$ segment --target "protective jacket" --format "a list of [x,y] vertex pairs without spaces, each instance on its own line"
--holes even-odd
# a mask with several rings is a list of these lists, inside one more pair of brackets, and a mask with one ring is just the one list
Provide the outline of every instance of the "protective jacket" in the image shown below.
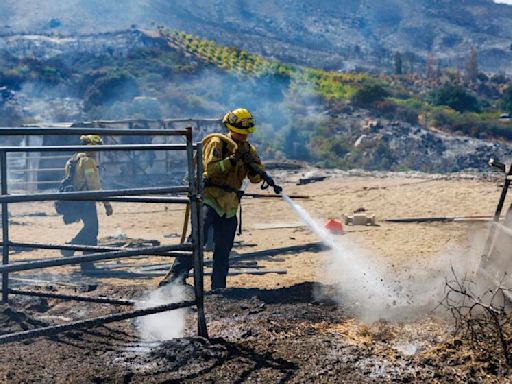
[[[203,139],[203,175],[205,182],[203,203],[213,208],[217,212],[220,217],[224,216],[228,218],[235,216],[239,203],[239,198],[234,190],[239,190],[242,186],[243,181],[247,176],[252,183],[260,183],[262,178],[240,160],[234,165],[229,158],[235,152],[237,145],[233,140],[229,134],[211,134]],[[256,148],[247,142],[241,145],[248,145],[251,153],[257,161],[256,164],[260,169],[264,168],[257,154]]]
[[92,191],[101,189],[101,184],[97,164],[95,159],[86,153],[78,153],[67,162],[65,168],[65,176],[68,177],[71,171],[71,161],[77,161],[75,171],[72,180],[73,185],[76,191]]

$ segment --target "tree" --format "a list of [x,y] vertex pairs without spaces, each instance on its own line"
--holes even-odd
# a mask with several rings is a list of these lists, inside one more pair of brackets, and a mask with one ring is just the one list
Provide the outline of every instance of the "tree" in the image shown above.
[[415,73],[416,65],[417,58],[415,54],[411,52],[405,52],[402,56],[402,67],[403,73]]
[[432,53],[430,52],[427,59],[426,66],[426,72],[425,74],[427,79],[430,80],[436,80],[436,74],[435,63],[434,58]]
[[457,111],[462,112],[470,111],[473,112],[479,112],[480,110],[477,98],[466,91],[463,87],[456,85],[446,85],[435,90],[431,94],[431,100],[434,105],[446,105]]
[[401,53],[397,51],[394,56],[394,73],[397,75],[401,75],[402,73],[402,58]]
[[476,82],[478,74],[478,70],[477,53],[476,49],[473,47],[470,52],[468,59],[465,65],[465,80],[470,83],[472,83]]
[[285,132],[284,137],[283,151],[285,155],[288,159],[308,160],[310,156],[309,151],[307,147],[307,141],[308,139],[305,130],[298,129],[297,127],[292,127]]
[[138,84],[135,78],[131,74],[121,71],[102,74],[93,84],[86,90],[84,97],[84,109],[87,111],[96,106],[103,105],[111,105],[117,101],[124,101],[131,100],[140,93]]
[[512,85],[510,85],[504,90],[503,95],[501,101],[501,108],[505,111],[512,113]]

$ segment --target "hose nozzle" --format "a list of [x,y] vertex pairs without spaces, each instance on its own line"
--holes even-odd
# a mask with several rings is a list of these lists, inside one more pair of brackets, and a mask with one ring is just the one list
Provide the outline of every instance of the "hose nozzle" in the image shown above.
[[269,186],[274,188],[273,189],[275,194],[280,195],[283,190],[283,188],[275,183],[272,177],[269,176],[265,171],[261,169],[256,167],[252,167],[257,174],[263,179],[263,181],[260,188],[264,190],[268,189]]

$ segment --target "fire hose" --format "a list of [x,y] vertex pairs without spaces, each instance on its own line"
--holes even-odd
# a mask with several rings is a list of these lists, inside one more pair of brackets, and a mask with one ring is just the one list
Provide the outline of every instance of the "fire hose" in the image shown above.
[[[262,190],[266,190],[271,186],[276,195],[256,194],[247,194],[243,191],[228,186],[224,186],[209,184],[207,180],[204,186],[214,186],[225,190],[228,192],[235,192],[240,202],[242,197],[263,198],[279,197],[283,190],[281,186],[275,183],[272,177],[267,174],[261,167],[254,164],[248,164],[248,167],[255,173],[261,177],[262,181],[260,188]],[[181,239],[181,243],[184,243],[186,239],[188,228],[188,223],[190,216],[190,207],[187,203]],[[242,234],[242,206],[240,205],[239,217],[238,234]],[[307,196],[302,196],[298,195],[293,198],[307,198]]]

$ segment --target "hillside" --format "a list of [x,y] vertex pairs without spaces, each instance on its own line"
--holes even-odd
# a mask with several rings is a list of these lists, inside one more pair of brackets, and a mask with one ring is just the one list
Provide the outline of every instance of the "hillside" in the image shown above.
[[1,125],[12,125],[30,122],[50,122],[132,118],[221,117],[223,112],[241,106],[247,107],[255,114],[259,130],[253,138],[265,159],[290,159],[305,160],[324,167],[379,169],[386,170],[419,170],[431,172],[456,171],[469,168],[485,169],[489,156],[512,157],[510,119],[499,119],[500,112],[512,110],[512,85],[505,76],[468,75],[450,71],[441,71],[429,77],[414,74],[374,76],[366,73],[344,73],[291,65],[180,32],[173,32],[161,28],[153,31],[131,30],[107,33],[63,37],[43,35],[14,35],[0,39],[0,85],[8,88],[0,101]]
[[56,0],[37,2],[33,0],[4,0],[0,5],[0,12],[5,18],[0,33],[53,33],[68,34],[115,31],[135,26],[139,28],[154,28],[159,25],[175,30],[182,30],[235,47],[290,63],[335,69],[353,69],[392,70],[392,55],[397,51],[407,54],[410,69],[423,67],[430,52],[442,66],[462,67],[464,59],[473,46],[479,51],[479,63],[484,70],[512,72],[512,7],[485,0],[448,1],[444,0],[384,0],[380,1],[356,0],[345,1],[325,0],[310,2],[281,1],[278,6],[272,0],[250,1],[233,0],[225,1],[216,0],[171,2],[160,0],[127,0],[122,2],[86,1],[73,0],[64,2]]

